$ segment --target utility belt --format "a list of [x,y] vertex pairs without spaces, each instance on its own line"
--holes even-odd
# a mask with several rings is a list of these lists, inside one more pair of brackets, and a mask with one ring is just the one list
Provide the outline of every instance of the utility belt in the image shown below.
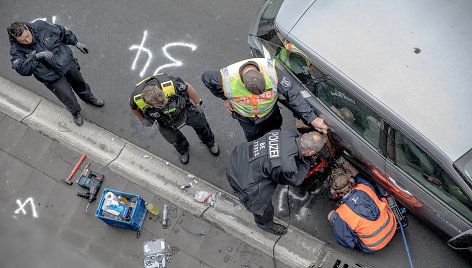
[[149,117],[153,120],[158,122],[158,123],[170,128],[177,130],[184,126],[185,126],[187,119],[186,107],[184,108],[178,109],[176,107],[176,111],[166,114],[162,114],[158,117],[154,117],[153,118],[152,113],[148,113]]

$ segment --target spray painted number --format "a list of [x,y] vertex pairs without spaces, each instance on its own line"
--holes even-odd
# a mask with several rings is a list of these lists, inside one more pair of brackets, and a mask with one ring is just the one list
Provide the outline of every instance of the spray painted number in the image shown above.
[[15,214],[17,214],[21,212],[26,215],[27,214],[25,208],[25,206],[29,203],[30,203],[33,217],[36,218],[38,217],[35,207],[33,198],[29,197],[29,198],[25,200],[26,201],[22,203],[19,198],[18,200],[17,198],[16,203],[17,203],[19,207],[15,212]]
[[[153,55],[150,49],[145,47],[145,43],[148,36],[148,32],[146,29],[143,33],[143,37],[141,43],[138,45],[132,45],[128,50],[137,50],[137,52],[133,62],[131,66],[131,70],[136,70],[138,61],[142,53],[147,55],[147,59],[139,74],[142,78],[146,73],[147,69],[151,62]],[[164,64],[157,67],[153,74],[159,73],[162,69],[170,67],[178,67],[183,65],[182,61],[178,60],[169,54],[168,49],[172,47],[187,47],[191,49],[191,51],[195,51],[197,48],[197,46],[193,44],[181,42],[174,42],[165,45],[161,48],[165,57],[171,61],[171,63]]]

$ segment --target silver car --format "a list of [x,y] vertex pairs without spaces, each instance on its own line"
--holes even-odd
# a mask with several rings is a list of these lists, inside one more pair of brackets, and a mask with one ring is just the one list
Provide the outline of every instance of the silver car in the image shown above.
[[430,225],[439,229],[450,238],[449,244],[455,248],[471,247],[472,209],[472,68],[472,2],[465,0],[440,1],[422,0],[377,1],[373,0],[356,1],[338,0],[271,0],[265,2],[251,28],[248,40],[253,56],[277,59],[278,67],[287,69],[305,89],[302,94],[329,126],[334,143],[341,153],[364,173],[391,194],[404,206]]

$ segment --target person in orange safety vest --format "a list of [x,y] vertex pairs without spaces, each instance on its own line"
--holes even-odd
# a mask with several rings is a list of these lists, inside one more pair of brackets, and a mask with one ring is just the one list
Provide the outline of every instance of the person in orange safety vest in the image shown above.
[[395,234],[397,223],[395,216],[385,199],[378,194],[373,186],[359,174],[356,169],[348,164],[349,168],[344,169],[348,171],[352,171],[353,178],[339,169],[334,169],[330,176],[331,185],[330,194],[333,199],[342,198],[340,206],[328,214],[328,220],[332,224],[336,239],[340,245],[349,248],[358,248],[364,252],[370,253],[376,251],[385,247]]

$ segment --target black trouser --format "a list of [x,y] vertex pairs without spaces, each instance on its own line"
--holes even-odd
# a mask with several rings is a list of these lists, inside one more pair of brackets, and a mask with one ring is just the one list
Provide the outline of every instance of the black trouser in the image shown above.
[[271,228],[274,222],[273,220],[274,214],[274,208],[272,204],[272,202],[270,202],[265,208],[262,216],[254,214],[253,213],[254,217],[257,226],[264,230]]
[[52,82],[48,82],[44,83],[48,89],[52,91],[55,95],[68,109],[74,115],[79,113],[81,109],[74,94],[74,92],[85,102],[90,102],[94,97],[88,84],[84,80],[81,74],[76,65],[72,62],[68,71],[64,76],[59,79]]
[[[215,141],[214,136],[206,119],[204,113],[199,113],[191,108],[187,108],[186,112],[187,118],[185,124],[186,125],[193,127],[200,140],[209,147],[213,146]],[[180,154],[187,152],[189,144],[186,138],[180,130],[169,127],[159,122],[159,130],[162,135],[169,143],[173,145]]]
[[247,122],[239,120],[238,121],[242,128],[247,141],[252,141],[256,139],[261,137],[272,130],[280,129],[282,124],[282,117],[279,109],[276,105],[272,108],[275,109],[269,117],[259,124],[255,124],[252,122]]

